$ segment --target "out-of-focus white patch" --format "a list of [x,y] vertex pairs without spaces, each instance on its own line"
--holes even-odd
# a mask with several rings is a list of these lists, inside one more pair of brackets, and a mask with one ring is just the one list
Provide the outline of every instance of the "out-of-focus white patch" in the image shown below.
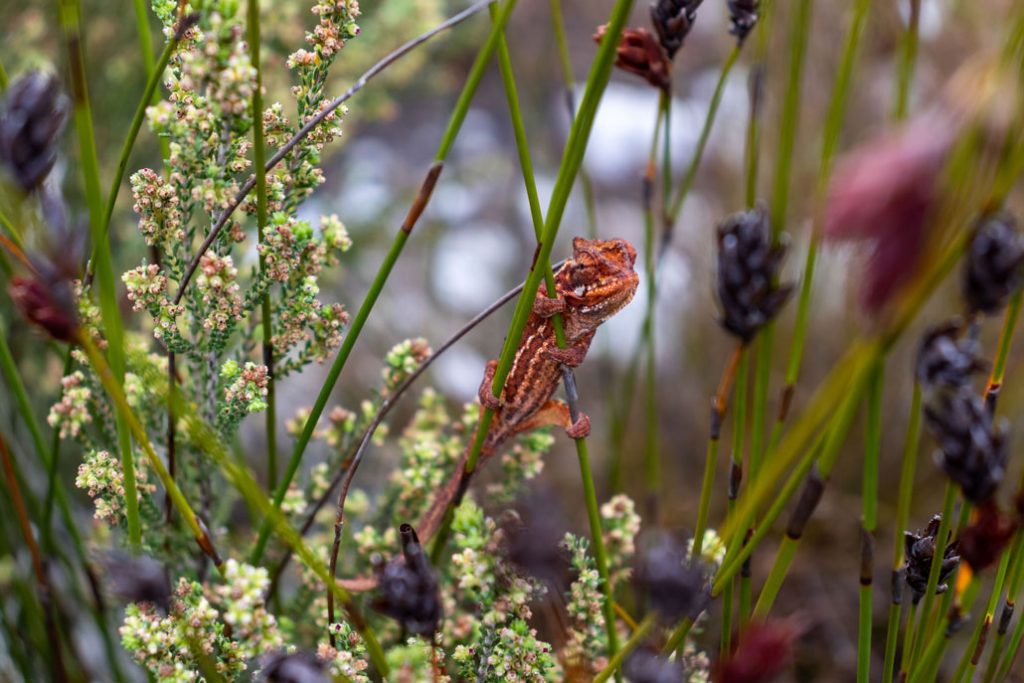
[[[952,8],[949,0],[928,0],[920,3],[920,12],[918,30],[920,37],[925,40],[933,39],[940,33]],[[904,26],[909,25],[910,15],[910,0],[898,0],[899,14]]]
[[[659,94],[649,85],[614,82],[609,84],[596,117],[585,159],[586,168],[597,181],[609,184],[637,181],[646,165],[650,142],[654,132]],[[694,154],[708,111],[720,71],[718,66],[700,71],[691,77],[692,94],[684,98],[673,97],[670,131],[670,154],[677,179]],[[727,82],[718,113],[705,152],[705,158],[714,154],[723,154],[728,158],[742,159],[743,134],[736,135],[735,130],[743,130],[748,108],[744,72],[737,70]],[[718,150],[721,144],[728,144],[728,150]]]
[[461,402],[474,401],[477,396],[487,359],[466,345],[456,345],[446,353],[438,357],[434,364],[432,371],[432,380],[443,394]]
[[502,283],[507,282],[510,276],[510,269],[517,265],[523,268],[523,258],[516,243],[503,225],[487,222],[475,222],[463,228],[446,231],[441,237],[433,251],[433,269],[431,281],[436,297],[457,311],[469,314],[477,313],[504,293]]

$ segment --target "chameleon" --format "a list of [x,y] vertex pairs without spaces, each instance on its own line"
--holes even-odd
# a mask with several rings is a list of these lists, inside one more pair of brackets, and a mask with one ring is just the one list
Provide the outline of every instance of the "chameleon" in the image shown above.
[[[552,398],[561,380],[562,366],[577,367],[583,362],[598,327],[630,302],[637,289],[639,278],[634,268],[637,251],[624,239],[590,240],[578,237],[573,240],[573,255],[554,276],[555,296],[549,297],[545,285],[541,285],[535,298],[510,370],[500,396],[493,396],[492,385],[498,365],[498,360],[489,360],[478,392],[482,415],[485,408],[495,410],[492,422],[480,450],[476,471],[495,455],[504,444],[520,433],[551,425],[563,427],[570,438],[584,438],[590,431],[590,418],[581,412],[574,420],[566,403]],[[470,441],[453,475],[439,492],[418,526],[419,536],[429,539],[438,528],[449,506],[459,500],[470,482],[464,468],[472,445]],[[565,349],[558,346],[552,319],[557,314],[561,315],[566,343]]]

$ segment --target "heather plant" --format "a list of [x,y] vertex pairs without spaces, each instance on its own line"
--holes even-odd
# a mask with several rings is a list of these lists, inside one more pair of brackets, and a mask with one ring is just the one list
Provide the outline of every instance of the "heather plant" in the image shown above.
[[[567,138],[542,207],[516,71],[518,21],[540,21],[511,0],[483,0],[458,12],[420,0],[378,9],[347,0],[284,3],[280,17],[256,0],[157,0],[134,3],[145,88],[131,95],[90,90],[92,19],[75,0],[59,0],[59,41],[46,68],[26,68],[0,45],[0,275],[7,293],[1,308],[0,680],[208,681],[494,681],[768,682],[808,659],[822,615],[786,591],[810,591],[805,562],[848,604],[855,666],[823,675],[865,681],[1010,680],[1024,641],[1024,619],[1013,610],[1024,583],[1024,491],[1013,444],[1015,339],[1024,287],[1024,240],[1016,218],[1024,160],[1024,8],[986,3],[986,36],[1002,48],[964,61],[939,89],[918,81],[922,2],[911,2],[892,57],[888,131],[846,135],[874,9],[871,2],[729,0],[717,16],[700,1],[658,0],[634,16],[630,0],[609,1],[606,21],[567,30],[560,0],[548,8],[568,106]],[[431,201],[453,174],[485,175],[470,152],[487,134],[470,110],[485,91],[510,124],[528,217],[520,285],[443,339],[426,338],[444,309],[391,275],[408,248],[434,229],[432,210],[460,216],[451,195]],[[349,219],[374,197],[328,201],[332,151],[365,133],[347,115],[388,110],[378,76],[404,70],[432,90],[458,73],[462,86],[415,194],[388,203],[370,230]],[[636,246],[613,235],[584,160],[615,71],[653,104],[648,153],[635,189]],[[672,378],[661,341],[681,308],[664,293],[680,256],[709,264],[709,303],[686,332],[709,348],[713,371]],[[483,341],[498,358],[485,366],[477,401],[456,402],[440,357],[514,298],[505,333]],[[682,169],[674,168],[681,75],[712,40],[728,46]],[[830,343],[821,295],[835,274],[818,263],[844,249],[854,255],[847,301],[857,301],[857,331]],[[695,202],[713,157],[735,157],[737,191]],[[122,96],[135,106],[115,153],[98,107]],[[738,65],[750,75],[742,126],[720,113]],[[809,70],[819,29],[843,39],[836,63]],[[608,312],[630,305],[639,310],[635,341],[607,329]],[[444,31],[460,37],[458,72],[425,45]],[[547,487],[573,470],[561,444],[569,439],[576,453],[576,498]],[[569,34],[590,49],[586,79],[576,88]],[[876,582],[882,538],[892,540],[889,582]],[[402,138],[396,158],[415,173],[423,157]],[[345,158],[355,167],[383,164],[370,146]],[[819,539],[851,531],[858,539],[839,552]],[[583,232],[567,262],[558,263],[566,233]],[[399,318],[400,339],[379,343],[389,318]],[[826,101],[820,126],[807,120],[814,99]],[[298,4],[304,28],[278,26]],[[427,31],[403,43],[398,37],[423,22]],[[824,79],[828,96],[803,92]]]

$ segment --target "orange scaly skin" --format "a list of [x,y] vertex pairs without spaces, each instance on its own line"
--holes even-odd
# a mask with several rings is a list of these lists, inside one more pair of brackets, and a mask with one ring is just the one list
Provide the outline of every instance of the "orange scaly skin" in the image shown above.
[[[556,297],[550,299],[543,284],[538,292],[500,398],[494,398],[491,388],[498,361],[492,359],[487,365],[479,393],[482,414],[484,408],[494,408],[494,416],[480,452],[477,470],[496,454],[502,445],[517,434],[548,425],[561,425],[572,438],[584,437],[590,432],[590,419],[581,412],[574,424],[571,419],[568,407],[563,401],[551,399],[560,382],[562,365],[573,367],[581,365],[598,326],[630,302],[637,288],[638,276],[634,269],[636,251],[628,242],[622,239],[594,240],[576,238],[573,243],[573,256],[555,276]],[[439,493],[417,528],[420,537],[426,539],[433,536],[451,503],[458,502],[470,482],[465,468],[471,440],[454,475]],[[567,348],[559,349],[551,317],[561,313]]]

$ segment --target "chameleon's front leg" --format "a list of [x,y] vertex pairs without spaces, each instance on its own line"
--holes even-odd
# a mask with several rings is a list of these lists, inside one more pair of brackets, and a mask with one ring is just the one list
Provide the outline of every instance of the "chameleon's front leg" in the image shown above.
[[562,295],[558,294],[554,297],[549,297],[546,292],[546,287],[542,284],[538,291],[532,306],[532,312],[542,318],[548,318],[565,312],[567,305],[565,299]]
[[486,366],[484,375],[478,391],[478,397],[481,405],[485,408],[494,411],[499,409],[502,405],[502,400],[498,397],[494,396],[492,387],[498,364],[498,360],[489,360]]

